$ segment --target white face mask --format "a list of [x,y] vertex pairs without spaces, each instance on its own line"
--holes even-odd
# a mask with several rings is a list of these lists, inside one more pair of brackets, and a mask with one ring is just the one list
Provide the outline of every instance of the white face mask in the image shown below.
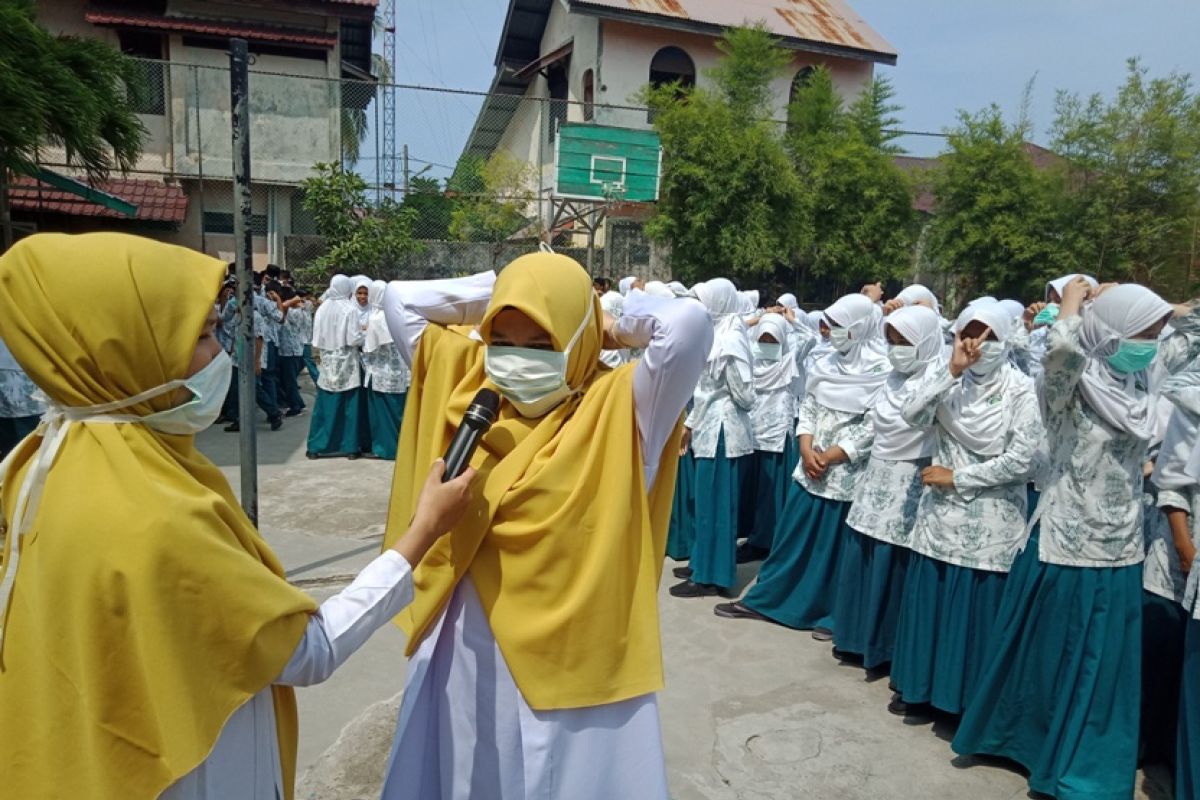
[[853,342],[850,337],[850,333],[846,328],[836,327],[830,327],[830,331],[829,340],[834,349],[843,354],[848,353],[853,346]]
[[916,371],[919,365],[917,347],[910,345],[890,345],[888,349],[888,358],[895,371],[905,374],[910,374]]
[[564,351],[488,345],[484,349],[484,372],[521,415],[527,418],[535,418],[545,415],[573,393],[565,381],[570,352],[592,319],[594,297],[589,294],[586,316]]
[[189,435],[199,433],[212,425],[219,415],[230,385],[232,373],[232,359],[222,350],[208,365],[184,381],[182,386],[194,395],[192,399],[178,406],[142,417],[143,424],[162,433],[177,435]]
[[995,341],[984,341],[980,346],[981,355],[978,361],[970,367],[970,372],[977,377],[984,377],[992,373],[1007,361],[1007,348],[1003,343]]
[[755,359],[767,361],[780,361],[782,354],[782,345],[779,343],[769,343],[755,340],[752,344],[753,346],[753,355]]

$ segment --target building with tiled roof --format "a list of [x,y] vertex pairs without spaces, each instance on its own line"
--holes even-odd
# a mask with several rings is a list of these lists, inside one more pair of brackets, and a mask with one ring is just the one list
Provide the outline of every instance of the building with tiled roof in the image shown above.
[[232,257],[233,185],[228,49],[231,37],[247,39],[251,55],[252,227],[256,265],[285,262],[286,241],[294,234],[312,234],[311,220],[301,207],[298,186],[317,162],[340,162],[347,115],[362,115],[375,93],[371,49],[376,0],[42,0],[36,4],[39,21],[53,32],[106,41],[141,61],[149,89],[138,110],[147,134],[141,158],[130,173],[93,186],[90,198],[71,191],[69,178],[87,181],[63,166],[64,154],[47,148],[41,160],[47,171],[63,176],[51,185],[42,178],[22,177],[9,190],[13,217],[23,230],[86,230],[112,228],[140,232],[191,246],[219,257]]

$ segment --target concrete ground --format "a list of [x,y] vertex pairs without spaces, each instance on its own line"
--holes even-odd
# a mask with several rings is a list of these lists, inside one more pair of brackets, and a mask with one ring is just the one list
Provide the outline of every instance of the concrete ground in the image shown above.
[[[1028,796],[1023,774],[1014,765],[955,757],[949,747],[954,725],[946,721],[919,724],[889,715],[887,679],[870,679],[859,668],[837,664],[828,645],[813,641],[808,635],[767,624],[716,618],[713,598],[682,600],[667,596],[672,562],[667,562],[660,599],[667,686],[659,698],[671,790],[674,800],[789,800],[800,797],[860,800],[931,798],[1009,799]],[[260,526],[293,580],[320,600],[335,592],[379,551],[390,488],[390,462],[304,459],[307,413],[275,433],[260,425]],[[298,690],[301,724],[298,797],[302,800],[365,800],[378,797],[404,680],[403,636],[388,625],[324,685]],[[215,428],[200,436],[200,445],[238,487],[238,437]],[[1139,775],[1137,798],[1169,800],[1171,795],[1164,775]],[[753,569],[743,568],[742,584],[752,580]]]

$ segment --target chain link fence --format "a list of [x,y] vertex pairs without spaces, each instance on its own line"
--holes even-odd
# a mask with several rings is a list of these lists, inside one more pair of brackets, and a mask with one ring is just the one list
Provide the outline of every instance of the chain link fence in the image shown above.
[[[318,165],[335,164],[362,180],[354,216],[387,220],[403,233],[380,262],[357,269],[385,279],[443,277],[496,269],[545,242],[587,265],[595,275],[670,277],[666,257],[642,232],[650,205],[623,201],[621,185],[605,186],[603,196],[565,201],[554,193],[560,128],[566,121],[645,127],[648,109],[378,82],[329,78],[325,61],[313,61],[313,75],[272,72],[261,57],[249,74],[253,249],[256,268],[277,263],[307,285],[320,286],[336,269],[326,258],[335,243],[324,237],[306,197],[305,182],[318,174]],[[138,165],[126,178],[167,186],[187,196],[183,220],[154,220],[141,210],[129,229],[232,260],[234,255],[230,77],[226,53],[213,48],[194,63],[137,60],[146,84],[136,103],[148,135]],[[390,136],[383,118],[384,92],[393,94],[396,113]],[[43,163],[53,169],[66,160],[50,151]]]

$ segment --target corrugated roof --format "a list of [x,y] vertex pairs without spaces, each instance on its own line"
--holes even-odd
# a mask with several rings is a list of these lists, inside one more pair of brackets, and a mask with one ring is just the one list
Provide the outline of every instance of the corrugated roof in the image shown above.
[[307,45],[329,48],[336,46],[338,36],[334,33],[239,21],[228,21],[172,16],[137,14],[123,12],[87,11],[84,18],[90,23],[105,26],[128,27],[222,37],[237,37],[255,41],[263,41]]
[[[138,207],[135,219],[154,222],[182,223],[187,215],[188,199],[180,187],[153,180],[121,178],[116,178],[96,184],[93,188],[118,197]],[[9,189],[10,206],[15,210],[55,213],[89,217],[128,218],[116,211],[83,199],[77,195],[57,189],[28,176],[18,176]]]
[[671,26],[719,29],[762,21],[771,32],[802,48],[806,44],[865,55],[879,61],[895,63],[897,51],[843,0],[683,0],[570,0],[571,9],[603,15],[637,17]]

